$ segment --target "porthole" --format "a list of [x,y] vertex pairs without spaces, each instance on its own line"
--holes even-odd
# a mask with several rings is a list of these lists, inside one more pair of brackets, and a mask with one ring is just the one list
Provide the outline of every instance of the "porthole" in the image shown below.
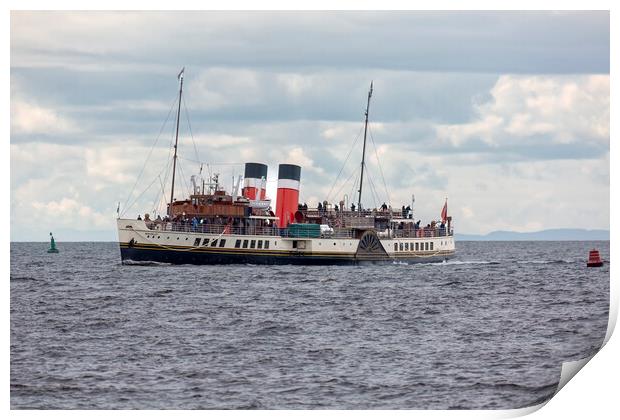
[[335,247],[337,245],[335,241],[333,244]]

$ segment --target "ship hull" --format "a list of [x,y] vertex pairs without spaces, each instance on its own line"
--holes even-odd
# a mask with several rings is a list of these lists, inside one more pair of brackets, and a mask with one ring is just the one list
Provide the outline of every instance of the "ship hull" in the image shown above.
[[454,253],[444,253],[431,256],[385,257],[363,258],[347,255],[338,256],[334,255],[301,255],[267,254],[261,255],[230,252],[210,252],[186,250],[160,249],[153,247],[131,247],[121,244],[120,249],[121,259],[124,264],[153,262],[167,264],[217,265],[225,264],[287,265],[357,265],[395,263],[401,262],[410,263],[422,263],[441,262],[454,256]]
[[454,237],[406,238],[380,238],[373,230],[361,231],[359,237],[286,237],[280,236],[220,234],[189,231],[170,231],[149,229],[143,221],[118,219],[120,256],[123,263],[147,263],[213,265],[220,264],[295,265],[351,265],[391,263],[395,262],[418,263],[440,262],[455,256]]

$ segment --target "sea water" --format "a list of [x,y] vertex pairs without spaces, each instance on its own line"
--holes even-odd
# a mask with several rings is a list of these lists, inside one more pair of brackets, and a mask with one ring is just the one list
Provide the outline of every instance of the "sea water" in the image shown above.
[[601,268],[585,268],[588,251],[595,246],[606,261],[609,257],[609,242],[458,242],[456,257],[445,263],[348,267],[261,266],[239,265],[219,266],[121,265],[118,245],[111,243],[57,243],[60,254],[47,254],[47,243],[12,243],[10,283],[10,400],[12,409],[451,409],[519,408],[543,402],[552,396],[560,379],[561,362],[591,356],[601,345],[606,332],[609,302],[609,263]]

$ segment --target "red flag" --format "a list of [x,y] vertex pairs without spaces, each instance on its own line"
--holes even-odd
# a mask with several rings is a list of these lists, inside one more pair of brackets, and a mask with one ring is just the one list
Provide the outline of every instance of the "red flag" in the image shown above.
[[441,212],[441,216],[442,222],[446,223],[444,222],[446,221],[448,216],[447,211],[447,199],[446,201]]

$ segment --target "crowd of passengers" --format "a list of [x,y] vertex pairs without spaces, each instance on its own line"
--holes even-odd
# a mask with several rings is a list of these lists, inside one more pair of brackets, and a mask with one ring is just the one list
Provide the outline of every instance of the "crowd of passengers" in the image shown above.
[[[239,220],[235,223],[229,221],[221,217],[214,218],[210,221],[204,218],[199,218],[195,216],[190,218],[184,213],[171,218],[167,215],[162,218],[159,214],[155,220],[150,219],[150,214],[145,214],[144,221],[149,229],[162,229],[162,225],[172,222],[176,226],[188,231],[203,231],[203,227],[210,224],[217,225],[226,225],[229,227],[242,228],[246,226]],[[401,221],[395,228],[400,232],[400,236],[419,237],[444,236],[449,233],[446,225],[444,221],[432,221],[425,226],[420,226],[421,221],[412,222]],[[392,207],[383,203],[379,209],[363,210],[364,211],[369,211],[371,215],[376,215],[380,213],[392,214],[394,217],[399,215],[393,213]],[[409,219],[413,220],[413,213],[410,206],[402,206],[400,213],[403,219]],[[321,216],[326,215],[328,207],[327,200],[322,203],[318,203],[317,210]],[[265,227],[269,228],[269,221],[263,221],[259,219],[255,222],[254,230]],[[344,207],[344,202],[340,201],[340,208],[336,203],[334,206],[334,212],[340,212]],[[308,207],[305,202],[297,207],[301,211],[307,211]],[[352,203],[350,211],[355,212],[356,206]],[[136,220],[143,220],[140,214]]]
[[[350,207],[351,212],[361,211],[370,213],[371,215],[384,214],[391,214],[394,216],[400,216],[405,219],[413,219],[413,213],[411,207],[403,205],[401,210],[394,211],[391,206],[389,206],[384,202],[379,208],[367,209],[357,209],[356,205],[353,202]],[[318,203],[316,210],[322,215],[328,213],[330,204],[326,200]],[[333,204],[333,209],[336,213],[345,211],[345,204],[343,200],[338,204]],[[298,210],[303,211],[308,211],[309,207],[306,203],[298,205]]]
[[[242,220],[238,219],[233,219],[222,217],[201,218],[194,216],[190,218],[184,213],[171,218],[167,216],[162,217],[158,215],[156,219],[151,219],[149,214],[145,214],[144,219],[139,214],[136,220],[144,220],[149,229],[163,230],[165,225],[171,223],[175,226],[175,230],[178,229],[185,231],[189,231],[204,232],[206,227],[211,226],[226,226],[228,229],[233,228],[238,228],[242,229],[246,226]],[[256,219],[252,228],[254,232],[262,228],[271,228],[270,221]]]

